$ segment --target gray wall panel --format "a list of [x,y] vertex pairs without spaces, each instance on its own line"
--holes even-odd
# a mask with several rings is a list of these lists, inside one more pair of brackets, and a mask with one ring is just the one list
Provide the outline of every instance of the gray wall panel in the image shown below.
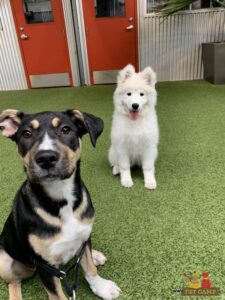
[[14,90],[25,89],[27,88],[27,84],[21,55],[19,46],[15,27],[11,9],[10,2],[9,0],[0,0],[0,21],[2,26],[0,29],[0,90]]
[[207,42],[221,41],[225,40],[225,9],[207,9],[184,12],[176,14],[167,18],[159,17],[154,14],[145,14],[145,0],[139,0],[139,11],[139,64],[141,69],[149,65],[157,72],[158,81],[203,79],[203,73],[201,42]]

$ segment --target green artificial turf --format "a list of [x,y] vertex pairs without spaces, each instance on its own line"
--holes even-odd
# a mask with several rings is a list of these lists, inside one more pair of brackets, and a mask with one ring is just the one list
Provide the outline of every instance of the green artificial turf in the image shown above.
[[[156,167],[156,174],[158,186],[154,192],[144,188],[142,174],[138,168],[133,171],[134,186],[128,190],[120,186],[119,177],[113,177],[107,159],[107,152],[110,145],[109,134],[113,109],[112,96],[115,86],[102,86],[35,90],[0,93],[0,110],[14,108],[31,113],[43,110],[64,110],[68,108],[75,108],[101,116],[105,123],[105,129],[97,144],[96,149],[92,148],[88,136],[83,138],[82,165],[82,176],[90,192],[96,211],[96,218],[92,237],[94,248],[104,252],[108,259],[107,265],[99,268],[100,275],[115,281],[123,290],[120,300],[149,300],[188,299],[173,292],[173,289],[180,289],[187,286],[187,282],[182,274],[192,272],[196,270],[209,272],[214,285],[220,289],[221,295],[217,297],[194,297],[190,299],[225,299],[225,86],[215,86],[203,81],[193,81],[189,82],[179,82],[161,83],[157,85],[158,95],[158,104],[157,108],[160,128],[160,136],[159,155]],[[1,229],[10,210],[13,198],[25,176],[16,149],[16,145],[8,139],[0,137],[0,225]],[[48,299],[38,277],[23,283],[24,300],[39,300]],[[76,300],[98,299],[90,290],[82,274]],[[0,300],[7,300],[7,290],[5,284],[0,280]]]

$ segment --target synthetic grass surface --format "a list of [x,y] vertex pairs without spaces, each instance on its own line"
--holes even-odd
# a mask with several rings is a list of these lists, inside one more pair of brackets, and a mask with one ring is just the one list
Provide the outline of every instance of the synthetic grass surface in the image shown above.
[[[102,86],[35,90],[0,93],[0,110],[14,108],[30,113],[45,110],[64,110],[68,108],[75,108],[101,116],[105,123],[105,129],[98,141],[96,149],[92,148],[88,136],[83,139],[82,162],[81,166],[82,176],[90,192],[96,211],[96,218],[92,238],[94,248],[103,252],[108,258],[107,264],[99,269],[99,275],[115,281],[123,290],[120,300],[149,300],[188,299],[173,292],[173,289],[180,289],[187,286],[187,282],[182,274],[185,272],[206,271],[210,273],[214,286],[220,288],[222,294],[216,299],[225,299],[225,146],[225,86],[215,86],[202,81],[162,83],[157,85],[158,95],[158,103],[157,107],[160,129],[159,155],[156,167],[156,174],[158,186],[155,191],[146,190],[143,185],[142,173],[138,168],[133,171],[134,186],[129,189],[121,188],[118,177],[113,177],[107,159],[107,152],[110,145],[109,135],[113,108],[112,97],[115,86]],[[16,149],[16,145],[8,139],[0,137],[0,227],[2,227],[11,207],[12,199],[25,177]],[[41,300],[48,298],[37,276],[23,284],[24,300]],[[97,299],[90,290],[82,274],[77,294],[77,300]],[[8,299],[6,285],[0,280],[0,300]],[[215,299],[215,297],[191,297],[190,299]]]

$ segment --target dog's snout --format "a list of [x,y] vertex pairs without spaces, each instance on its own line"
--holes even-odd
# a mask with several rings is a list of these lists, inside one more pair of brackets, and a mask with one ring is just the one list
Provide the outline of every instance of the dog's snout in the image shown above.
[[55,166],[59,159],[59,153],[55,151],[49,150],[42,150],[37,153],[35,157],[36,162],[41,168],[45,169],[49,169]]
[[136,110],[139,108],[139,104],[135,103],[133,103],[132,106],[133,109]]

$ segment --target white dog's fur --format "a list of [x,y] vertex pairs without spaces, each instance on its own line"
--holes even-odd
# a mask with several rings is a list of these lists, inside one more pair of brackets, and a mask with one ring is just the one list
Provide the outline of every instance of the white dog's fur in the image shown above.
[[[113,169],[113,174],[116,175],[120,173],[121,185],[125,187],[131,187],[133,183],[131,176],[130,167],[137,165],[142,167],[144,175],[144,183],[146,188],[151,189],[155,189],[157,184],[155,177],[155,163],[157,156],[157,148],[159,137],[159,132],[156,112],[155,108],[157,99],[157,94],[155,89],[156,79],[156,74],[150,67],[146,67],[141,73],[135,73],[135,68],[131,65],[127,65],[124,69],[120,71],[117,80],[117,87],[114,93],[114,106],[115,108],[113,116],[111,132],[111,146],[109,152],[109,161]],[[136,111],[134,108],[136,105]]]

